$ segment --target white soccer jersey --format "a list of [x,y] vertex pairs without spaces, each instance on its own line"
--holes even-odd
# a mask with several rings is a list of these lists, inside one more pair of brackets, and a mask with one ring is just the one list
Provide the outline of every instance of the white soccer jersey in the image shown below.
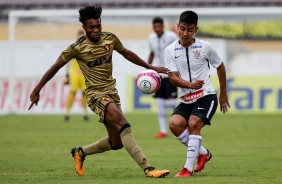
[[149,39],[149,45],[150,51],[154,53],[154,59],[152,65],[155,66],[160,66],[164,67],[165,66],[164,57],[164,51],[167,46],[179,38],[178,37],[175,32],[169,31],[164,31],[163,35],[160,37],[155,33],[150,34]]
[[181,78],[185,80],[190,82],[194,82],[197,80],[204,80],[204,84],[202,88],[196,90],[189,88],[180,88],[180,96],[181,102],[186,103],[193,103],[198,99],[209,94],[215,94],[216,92],[214,88],[211,83],[210,76],[210,65],[216,68],[218,68],[222,62],[222,61],[218,54],[215,50],[211,44],[203,40],[195,39],[195,41],[190,47],[186,48],[179,44],[179,41],[176,41],[170,44],[165,50],[164,60],[167,68],[172,72],[178,72]]

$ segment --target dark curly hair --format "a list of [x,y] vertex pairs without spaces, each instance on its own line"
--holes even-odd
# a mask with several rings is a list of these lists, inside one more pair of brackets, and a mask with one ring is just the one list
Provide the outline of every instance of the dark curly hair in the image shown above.
[[158,23],[159,23],[163,24],[164,22],[162,18],[160,17],[154,17],[152,21],[153,24]]
[[96,19],[100,18],[102,11],[102,7],[99,5],[89,5],[84,7],[80,9],[79,10],[79,15],[80,13],[79,20],[82,24],[85,24],[86,20],[91,19]]

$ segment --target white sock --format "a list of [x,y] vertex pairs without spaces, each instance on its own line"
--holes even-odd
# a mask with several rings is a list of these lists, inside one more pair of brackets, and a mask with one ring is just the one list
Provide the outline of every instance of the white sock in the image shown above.
[[[176,137],[179,141],[187,147],[188,146],[189,134],[188,130],[186,129],[182,134]],[[206,148],[201,144],[199,150],[199,154],[207,154],[208,152]]]
[[182,134],[176,137],[179,141],[187,147],[188,146],[189,134],[188,130],[186,128],[182,133]]
[[207,154],[208,153],[207,149],[202,146],[202,144],[200,145],[199,154]]
[[200,146],[201,144],[202,137],[199,135],[190,135],[189,138],[187,152],[187,157],[186,162],[184,167],[188,169],[191,172],[193,172],[194,163],[198,155]]
[[160,130],[160,132],[165,133],[167,133],[166,117],[167,115],[165,105],[165,100],[160,98],[157,98],[156,100],[158,108],[158,119]]

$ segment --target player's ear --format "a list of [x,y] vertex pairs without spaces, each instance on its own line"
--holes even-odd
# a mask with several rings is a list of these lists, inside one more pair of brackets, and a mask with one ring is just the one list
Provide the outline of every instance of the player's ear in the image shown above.
[[84,24],[82,24],[82,27],[85,32],[86,32],[86,28]]
[[196,34],[198,32],[199,28],[200,27],[196,27]]

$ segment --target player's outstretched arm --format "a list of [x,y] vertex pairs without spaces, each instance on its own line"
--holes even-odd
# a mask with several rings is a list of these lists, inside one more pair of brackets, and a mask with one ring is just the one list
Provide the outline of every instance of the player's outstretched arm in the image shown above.
[[155,67],[147,63],[143,60],[137,55],[133,52],[125,48],[123,50],[119,52],[122,56],[131,62],[135,64],[143,67],[147,69],[151,69],[157,71],[159,73],[167,73],[169,70],[167,68],[163,67]]
[[222,64],[217,68],[217,72],[219,80],[220,86],[220,92],[219,99],[221,113],[222,112],[224,113],[227,112],[229,107],[230,107],[228,99],[226,84],[226,72],[224,63],[222,61]]
[[67,63],[62,59],[61,55],[57,60],[47,71],[43,76],[40,81],[37,85],[33,90],[30,96],[31,103],[28,109],[29,111],[32,108],[33,104],[37,104],[40,98],[40,92],[41,90],[48,81],[57,73],[59,69],[65,65]]

